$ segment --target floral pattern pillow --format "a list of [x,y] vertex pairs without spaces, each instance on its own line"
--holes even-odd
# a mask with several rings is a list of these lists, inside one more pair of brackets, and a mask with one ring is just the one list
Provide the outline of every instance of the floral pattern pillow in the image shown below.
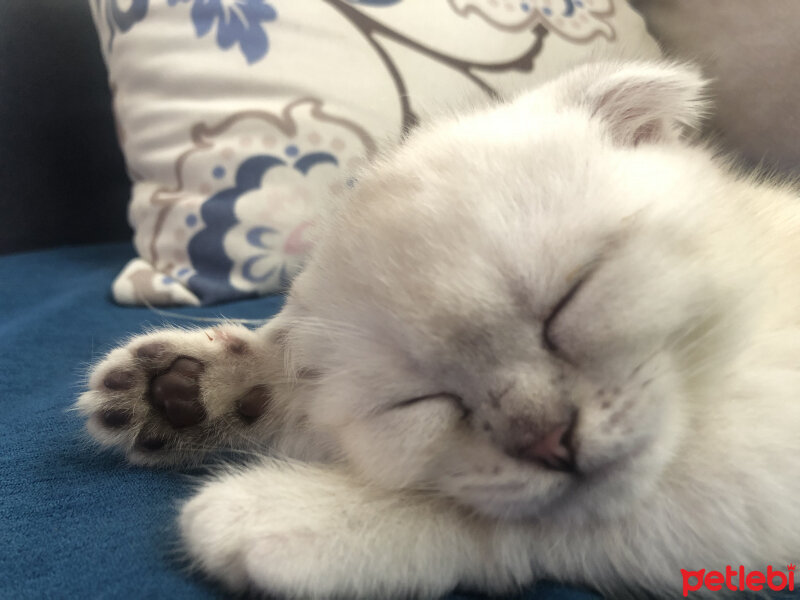
[[620,0],[90,0],[109,72],[119,137],[134,186],[129,213],[139,257],[128,264],[112,284],[115,300],[128,304],[209,304],[282,290],[300,269],[311,243],[314,220],[327,196],[352,184],[351,174],[380,148],[420,122],[426,112],[479,96],[502,96],[549,78],[570,65],[607,51],[616,56],[657,57],[659,49],[646,33],[641,18]]

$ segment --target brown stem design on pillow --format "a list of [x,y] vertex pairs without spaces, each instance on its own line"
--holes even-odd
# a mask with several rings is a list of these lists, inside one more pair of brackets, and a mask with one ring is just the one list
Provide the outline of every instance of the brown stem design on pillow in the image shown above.
[[492,98],[498,98],[499,94],[481,78],[474,74],[473,70],[492,72],[511,70],[526,72],[532,71],[535,57],[539,54],[548,31],[544,25],[537,23],[532,30],[537,41],[522,55],[509,61],[494,63],[484,63],[461,59],[439,52],[412,39],[386,26],[353,7],[343,0],[323,0],[341,13],[359,30],[378,54],[390,73],[397,90],[403,117],[402,123],[403,131],[408,131],[418,123],[418,118],[412,108],[405,83],[399,71],[389,55],[374,37],[382,35],[443,64],[461,73]]
[[[342,0],[323,0],[343,15],[365,38],[378,55],[390,74],[397,91],[402,113],[402,135],[417,125],[419,120],[412,108],[405,81],[392,58],[376,37],[383,36],[459,72],[491,98],[499,98],[498,92],[472,71],[497,72],[512,70],[523,72],[532,72],[534,65],[534,60],[542,50],[544,39],[549,32],[545,25],[537,23],[530,29],[536,40],[523,54],[511,60],[500,62],[480,62],[462,59],[443,53],[410,38],[379,22]],[[149,256],[142,250],[141,255],[159,271],[166,272],[173,266],[169,263],[162,263],[157,243],[168,216],[183,189],[182,170],[184,161],[193,153],[208,146],[205,140],[205,134],[212,133],[205,124],[196,124],[192,131],[193,147],[178,158],[175,167],[177,186],[172,189],[158,188],[151,197],[152,204],[160,206],[148,246]],[[286,107],[282,120],[256,110],[260,117],[272,122],[281,129],[291,121],[286,113],[293,105],[310,99],[301,99]],[[230,125],[230,119],[216,127],[222,129]],[[244,113],[238,113],[235,118],[240,118]],[[365,147],[372,148],[371,140]],[[315,114],[321,113],[318,105]]]

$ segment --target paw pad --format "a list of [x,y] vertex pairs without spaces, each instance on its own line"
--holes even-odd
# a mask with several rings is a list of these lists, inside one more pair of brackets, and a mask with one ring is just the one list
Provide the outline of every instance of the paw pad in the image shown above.
[[114,391],[121,391],[131,389],[135,382],[135,378],[134,374],[128,371],[111,371],[103,380],[103,384],[105,388]]
[[149,399],[152,406],[163,413],[174,428],[178,429],[199,424],[206,418],[206,409],[200,401],[200,386],[198,380],[204,369],[203,364],[195,359],[187,357],[180,357],[174,361],[166,373],[158,375],[151,381],[149,389]]
[[131,421],[131,413],[126,409],[108,408],[100,411],[100,421],[106,426],[113,429],[125,426]]
[[125,346],[112,351],[90,376],[90,389],[78,400],[78,407],[89,419],[89,431],[105,445],[123,447],[133,463],[154,465],[193,463],[213,449],[237,444],[261,446],[259,438],[273,422],[263,417],[272,409],[273,388],[264,381],[263,371],[268,357],[256,336],[246,328],[227,327],[181,332],[172,330],[137,338]]
[[136,356],[141,359],[149,360],[153,360],[158,358],[165,354],[167,349],[165,344],[158,342],[150,342],[143,345],[136,350]]
[[137,449],[152,452],[162,448],[167,444],[167,439],[151,432],[141,431],[136,437],[134,441],[134,445]]
[[237,401],[237,412],[244,421],[248,423],[252,423],[264,413],[268,406],[272,398],[272,393],[269,386],[263,385],[253,387],[253,388]]
[[221,328],[216,328],[211,331],[214,335],[213,339],[218,340],[225,344],[226,349],[230,352],[237,355],[242,355],[248,352],[248,346],[246,342],[240,338]]

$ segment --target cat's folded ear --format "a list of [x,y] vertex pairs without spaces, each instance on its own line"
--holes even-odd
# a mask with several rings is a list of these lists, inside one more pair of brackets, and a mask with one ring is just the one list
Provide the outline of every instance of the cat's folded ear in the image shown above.
[[559,101],[564,104],[576,105],[588,110],[591,116],[602,121],[615,142],[622,145],[636,145],[677,139],[686,129],[696,127],[707,112],[708,105],[703,94],[707,83],[696,66],[663,62],[634,62],[629,63],[595,63],[579,67],[553,83],[559,94]]

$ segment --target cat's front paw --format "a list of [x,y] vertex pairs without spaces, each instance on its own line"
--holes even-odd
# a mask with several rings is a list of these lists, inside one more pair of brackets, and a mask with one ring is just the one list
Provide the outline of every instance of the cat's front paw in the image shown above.
[[92,435],[105,445],[121,448],[133,463],[153,465],[195,462],[207,452],[222,445],[240,447],[263,441],[272,391],[265,373],[268,358],[262,341],[256,333],[243,327],[227,325],[207,330],[165,330],[135,338],[125,345],[111,352],[90,374],[88,391],[81,395],[76,407],[88,417],[87,426]]
[[458,525],[449,526],[447,517],[433,515],[416,499],[359,487],[333,469],[269,461],[241,472],[227,473],[205,484],[183,507],[179,521],[184,547],[195,567],[235,591],[253,590],[273,597],[312,598],[342,598],[439,597],[457,585],[463,574],[476,569],[464,563],[476,553],[463,551],[464,544],[457,543]]

